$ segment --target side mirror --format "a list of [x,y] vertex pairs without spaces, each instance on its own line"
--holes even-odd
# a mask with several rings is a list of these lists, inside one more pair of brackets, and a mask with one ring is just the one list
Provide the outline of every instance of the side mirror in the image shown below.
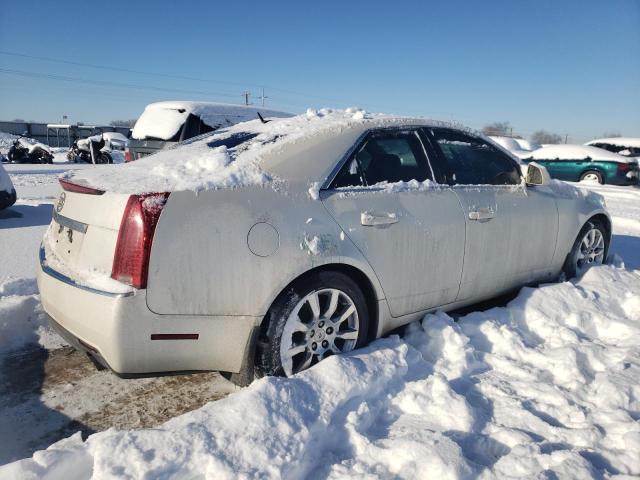
[[544,166],[539,164],[535,162],[530,162],[527,167],[526,178],[526,185],[547,185],[551,182],[551,178],[547,170]]

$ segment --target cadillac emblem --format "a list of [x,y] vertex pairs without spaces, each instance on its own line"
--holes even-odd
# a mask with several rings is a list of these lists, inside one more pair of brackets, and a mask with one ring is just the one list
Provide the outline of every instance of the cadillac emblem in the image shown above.
[[58,214],[61,211],[64,205],[66,198],[66,193],[64,192],[62,192],[56,205],[55,210]]

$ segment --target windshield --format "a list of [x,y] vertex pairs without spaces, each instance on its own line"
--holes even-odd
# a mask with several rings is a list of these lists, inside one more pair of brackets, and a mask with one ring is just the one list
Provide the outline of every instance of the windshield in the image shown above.
[[136,123],[132,133],[132,138],[142,140],[152,140],[175,141],[179,139],[180,130],[189,114],[185,109],[151,108],[144,111]]

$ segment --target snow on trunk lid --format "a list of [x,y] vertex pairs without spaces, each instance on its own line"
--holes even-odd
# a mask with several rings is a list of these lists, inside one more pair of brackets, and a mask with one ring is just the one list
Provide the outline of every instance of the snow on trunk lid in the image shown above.
[[43,239],[43,244],[46,266],[70,278],[80,285],[116,293],[131,291],[130,287],[110,278],[118,232],[125,207],[129,198],[129,195],[105,193],[100,195],[96,195],[64,190],[55,205],[51,223]]

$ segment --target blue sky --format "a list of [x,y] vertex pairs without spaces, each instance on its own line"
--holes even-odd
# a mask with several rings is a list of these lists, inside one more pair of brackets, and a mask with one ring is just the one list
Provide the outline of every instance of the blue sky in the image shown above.
[[[368,110],[457,120],[476,129],[492,121],[510,121],[515,132],[526,136],[540,127],[570,137],[570,141],[583,141],[608,131],[640,137],[640,0],[483,1],[307,2],[97,2],[75,1],[42,2],[23,0],[3,3],[0,22],[0,120],[59,121],[65,113],[71,122],[99,123],[138,116],[147,103],[167,99],[183,99],[240,102],[243,90],[252,91],[254,103],[264,84],[269,106],[296,112],[312,107],[360,106]],[[44,57],[117,69],[97,68],[33,58]]]

